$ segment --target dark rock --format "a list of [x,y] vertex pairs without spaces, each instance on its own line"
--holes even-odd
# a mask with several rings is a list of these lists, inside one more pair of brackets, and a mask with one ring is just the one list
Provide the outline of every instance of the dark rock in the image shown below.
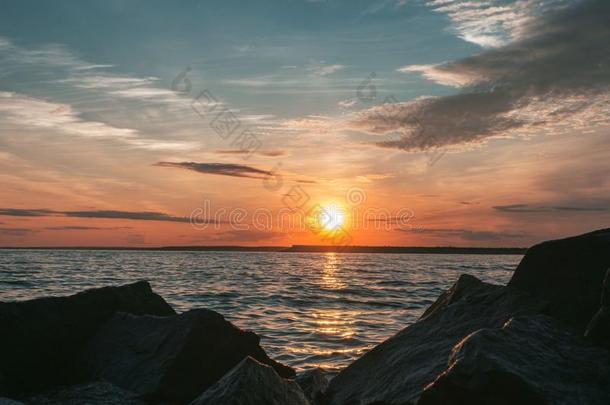
[[174,311],[161,297],[152,292],[150,285],[145,281],[119,287],[107,287],[85,291],[72,296],[43,298],[20,302],[0,302],[0,375],[4,375],[4,380],[0,386],[0,395],[13,396],[58,385],[72,383],[78,376],[74,374],[72,365],[80,350],[97,329],[117,311],[129,312],[136,314],[173,315]]
[[79,405],[83,404],[92,405],[146,405],[146,403],[137,398],[135,394],[115,386],[107,382],[101,381],[79,385],[63,387],[56,389],[28,398],[24,400],[27,404],[46,405]]
[[259,345],[259,337],[251,332],[243,331],[224,319],[222,315],[210,310],[193,310],[173,317],[137,316],[121,313],[115,315],[104,325],[90,342],[82,357],[82,363],[91,377],[105,379],[146,399],[185,403],[190,401],[221,378],[227,372],[248,355],[263,363],[270,365],[283,377],[294,377],[294,370],[270,359]]
[[298,384],[294,381],[281,378],[274,369],[257,361],[250,357],[246,357],[215,384],[208,389],[190,404],[193,405],[310,405]]
[[602,290],[602,284],[606,271],[610,266],[610,228],[561,240],[548,241],[537,245],[529,249],[514,274],[508,285],[525,291],[552,302],[551,315],[567,322],[582,333],[599,307],[599,300]]
[[0,397],[0,405],[27,405],[22,402],[7,398],[4,398]]
[[427,385],[433,381],[446,367],[448,358],[453,347],[466,336],[481,328],[500,327],[514,315],[538,313],[544,310],[547,304],[522,292],[497,285],[486,284],[471,276],[462,275],[455,285],[441,296],[416,323],[409,326],[368,352],[341,372],[331,380],[327,395],[332,405],[384,403],[391,404],[409,404],[416,400]]
[[552,318],[542,315],[530,317],[513,318],[500,329],[483,329],[468,336],[454,348],[447,370],[425,389],[417,405],[507,405],[517,404],[582,405],[605,405],[610,403],[610,353],[588,344],[584,339],[565,330]]
[[585,336],[589,338],[597,345],[610,350],[610,268],[606,273],[603,285],[600,309],[598,311],[589,324],[585,333]]
[[324,370],[320,368],[314,368],[298,374],[295,380],[299,385],[309,400],[313,403],[321,402],[324,394],[328,388],[329,381]]

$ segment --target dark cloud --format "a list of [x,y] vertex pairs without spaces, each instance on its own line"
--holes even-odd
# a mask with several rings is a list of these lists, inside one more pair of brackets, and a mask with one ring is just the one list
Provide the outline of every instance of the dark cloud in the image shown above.
[[529,19],[520,29],[519,39],[499,48],[485,51],[472,57],[438,66],[412,66],[401,70],[421,72],[429,79],[445,85],[454,85],[463,89],[461,93],[447,97],[423,98],[410,102],[384,104],[361,112],[349,125],[354,128],[378,135],[399,133],[399,139],[378,142],[378,146],[411,150],[424,150],[451,145],[479,142],[495,136],[508,136],[583,128],[609,122],[610,100],[610,2],[606,0],[588,0]]
[[57,231],[72,230],[115,230],[130,229],[134,229],[131,227],[99,227],[79,226],[56,226],[52,227],[47,227],[43,229],[46,230]]
[[[370,218],[369,217],[368,222],[376,223],[380,223],[395,224],[402,225],[409,221],[416,214],[409,212],[405,212],[405,216],[403,217],[399,217],[377,218]],[[405,229],[401,229],[402,232]]]
[[5,208],[0,208],[0,216],[7,216],[30,217],[36,217],[51,216],[59,214],[59,212],[47,209],[27,209]]
[[272,175],[272,172],[245,165],[224,163],[208,163],[186,162],[159,162],[154,164],[154,166],[177,168],[194,171],[199,173],[220,175],[236,177],[262,179]]
[[156,221],[181,222],[190,222],[189,217],[178,217],[169,215],[164,213],[154,212],[145,212],[147,211],[139,212],[120,211],[112,210],[96,210],[94,211],[65,211],[60,213],[64,216],[70,217],[87,218],[123,219],[137,220]]
[[444,238],[451,237],[456,237],[470,241],[500,241],[508,239],[517,239],[525,237],[525,235],[520,233],[500,232],[478,230],[462,229],[416,228],[410,229],[399,229],[399,231],[410,233],[414,233],[422,235],[426,235],[434,237],[440,237]]
[[[252,154],[252,152],[248,150],[240,149],[229,149],[227,150],[216,150],[214,153],[224,155],[247,155]],[[254,152],[255,154],[267,157],[278,157],[286,155],[286,152],[282,150],[258,150]]]
[[[172,216],[164,213],[143,211],[137,212],[110,210],[67,211],[59,211],[47,209],[27,209],[5,208],[0,208],[0,216],[35,217],[44,217],[55,216],[64,217],[87,218],[114,219],[142,220],[145,221],[156,221],[175,222],[190,223],[190,217],[182,217]],[[213,220],[208,223],[214,223]]]
[[509,205],[505,205],[493,206],[492,208],[497,211],[513,213],[529,213],[544,212],[548,212],[548,208],[540,207],[536,207],[530,206],[526,204],[513,204]]
[[513,204],[511,205],[505,205],[493,206],[493,209],[501,212],[510,213],[533,213],[556,212],[605,212],[610,210],[610,207],[602,206],[578,206],[574,205],[570,206],[536,206],[525,204]]
[[24,228],[16,228],[0,227],[0,235],[9,236],[19,237],[27,235],[36,232],[35,230]]
[[280,232],[268,231],[262,230],[250,229],[248,230],[231,230],[220,232],[215,232],[212,234],[205,233],[194,237],[191,235],[180,235],[181,238],[189,239],[189,243],[210,243],[212,242],[216,244],[220,243],[224,244],[245,243],[258,242],[271,240],[283,237],[285,235]]

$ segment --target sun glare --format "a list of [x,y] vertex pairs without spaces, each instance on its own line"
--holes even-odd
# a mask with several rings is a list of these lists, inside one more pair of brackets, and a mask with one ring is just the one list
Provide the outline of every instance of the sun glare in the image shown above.
[[318,215],[317,221],[322,228],[328,231],[333,231],[343,226],[345,223],[346,214],[342,207],[335,203],[331,203],[323,206]]

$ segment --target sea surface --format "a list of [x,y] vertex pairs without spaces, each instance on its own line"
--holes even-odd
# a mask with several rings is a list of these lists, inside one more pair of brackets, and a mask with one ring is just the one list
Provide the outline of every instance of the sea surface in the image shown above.
[[44,296],[72,294],[84,289],[147,280],[178,312],[196,308],[208,308],[219,312],[240,327],[254,331],[262,337],[261,344],[271,356],[298,369],[321,366],[335,373],[368,350],[416,320],[431,303],[464,272],[489,282],[505,285],[522,256],[516,255],[353,254],[319,253],[187,252],[69,250],[0,250],[0,301],[21,300]]

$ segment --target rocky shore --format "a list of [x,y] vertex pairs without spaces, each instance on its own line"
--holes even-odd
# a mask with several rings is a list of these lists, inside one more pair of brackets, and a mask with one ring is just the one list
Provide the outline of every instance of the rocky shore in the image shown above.
[[198,309],[178,314],[145,282],[90,290],[66,297],[43,298],[20,302],[0,302],[0,404],[75,404],[312,405],[479,405],[542,404],[553,405],[610,404],[610,228],[575,237],[542,243],[529,249],[507,286],[488,284],[464,274],[426,310],[419,320],[375,347],[329,380],[322,369],[296,374],[294,370],[271,359],[261,347],[256,333],[239,329],[213,310]]

